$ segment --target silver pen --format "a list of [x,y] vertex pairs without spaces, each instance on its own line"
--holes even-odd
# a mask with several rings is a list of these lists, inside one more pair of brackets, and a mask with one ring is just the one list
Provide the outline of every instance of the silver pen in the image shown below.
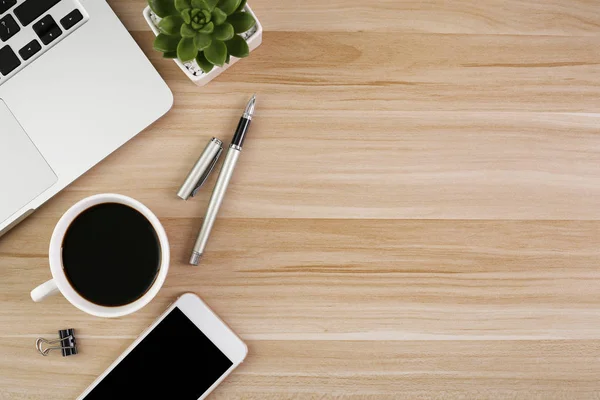
[[190,260],[190,265],[198,265],[206,247],[209,237],[223,200],[243,146],[244,140],[252,119],[254,113],[256,102],[256,94],[250,100],[240,121],[231,143],[211,197],[206,214],[192,253]]

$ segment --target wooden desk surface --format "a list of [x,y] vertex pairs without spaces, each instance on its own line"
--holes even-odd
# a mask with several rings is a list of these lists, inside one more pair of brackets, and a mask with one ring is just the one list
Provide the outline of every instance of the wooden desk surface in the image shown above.
[[[144,0],[111,0],[111,4],[176,94],[174,108],[168,115],[76,182],[0,241],[0,399],[66,399],[76,397],[177,295],[190,290],[202,296],[248,343],[251,356],[214,394],[211,399],[439,399],[510,398],[534,399],[599,398],[600,389],[600,2],[585,0],[466,0],[462,1],[250,0],[266,28],[262,47],[204,88],[194,87],[176,67],[151,50],[152,36],[141,16]],[[173,265],[165,286],[152,304],[131,317],[106,321],[83,314],[58,296],[38,305],[31,302],[28,291],[50,277],[46,257],[51,230],[63,212],[78,199],[100,192],[120,192],[145,202],[162,219],[172,243]],[[205,188],[198,199],[185,203],[174,197],[179,184],[210,136],[229,139],[248,96],[259,94],[259,112],[202,266],[194,269],[185,263],[211,191]],[[71,326],[79,331],[81,354],[76,358],[40,357],[33,348],[34,339]]]

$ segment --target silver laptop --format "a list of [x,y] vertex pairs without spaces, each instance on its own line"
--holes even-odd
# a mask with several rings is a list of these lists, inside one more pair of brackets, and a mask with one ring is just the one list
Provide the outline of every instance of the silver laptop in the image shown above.
[[34,210],[168,111],[173,103],[172,93],[113,12],[105,0],[0,0],[0,235],[6,232]]

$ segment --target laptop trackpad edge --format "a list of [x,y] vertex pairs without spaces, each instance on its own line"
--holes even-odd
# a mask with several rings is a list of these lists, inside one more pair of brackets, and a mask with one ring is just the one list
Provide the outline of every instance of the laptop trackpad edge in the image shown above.
[[57,177],[42,155],[21,126],[4,101],[0,98],[0,224],[37,197],[57,182]]

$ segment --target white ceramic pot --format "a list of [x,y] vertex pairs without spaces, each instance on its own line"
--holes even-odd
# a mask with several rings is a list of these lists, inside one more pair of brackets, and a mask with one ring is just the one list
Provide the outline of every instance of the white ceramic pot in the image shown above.
[[[204,86],[241,59],[231,56],[230,63],[220,67],[215,66],[208,74],[204,73],[199,67],[195,61],[184,63],[177,59],[173,60],[188,77],[191,80],[198,86]],[[256,26],[250,31],[255,30],[246,40],[248,44],[250,52],[256,49],[262,42],[263,27],[256,15],[252,10],[249,5],[245,5],[244,11],[250,13],[256,21]],[[144,17],[152,30],[156,36],[160,33],[152,17],[153,13],[148,5],[143,12]]]

